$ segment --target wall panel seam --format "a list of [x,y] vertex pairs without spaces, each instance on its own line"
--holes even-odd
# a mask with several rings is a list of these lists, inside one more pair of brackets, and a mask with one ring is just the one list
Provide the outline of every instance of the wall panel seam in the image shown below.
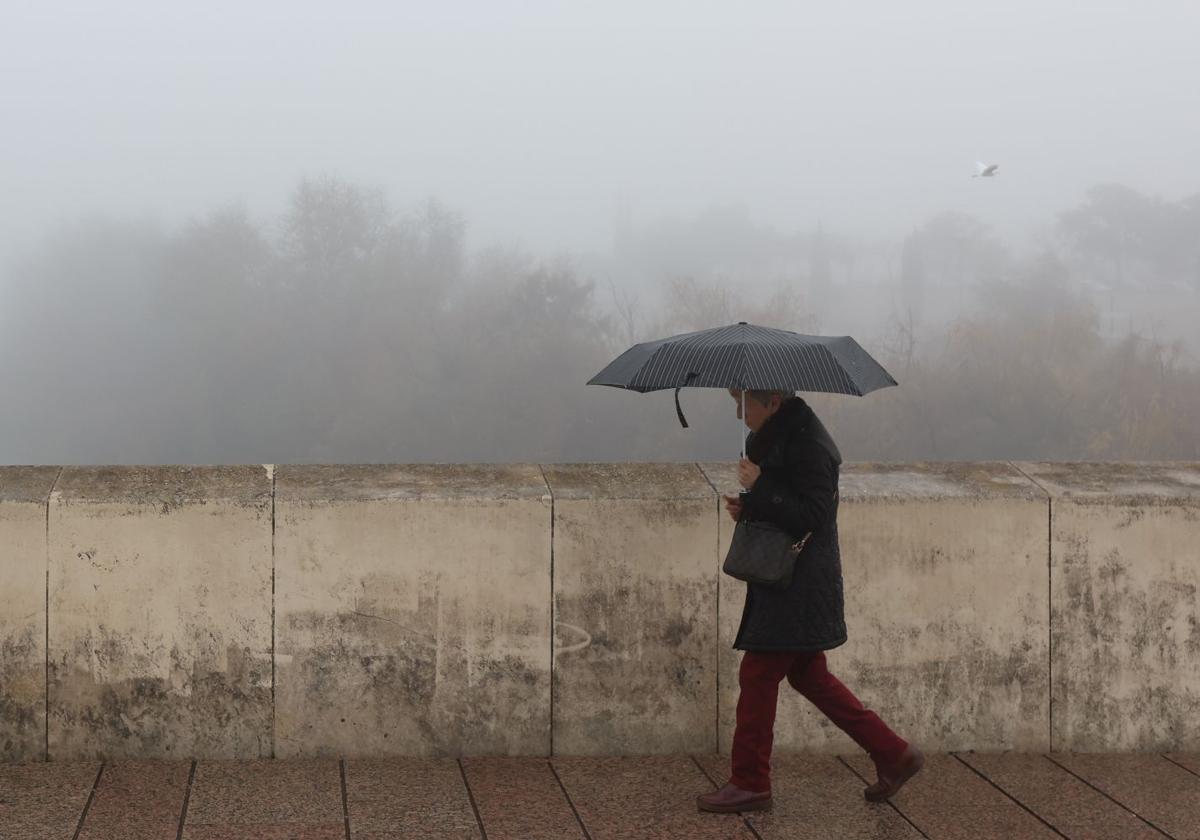
[[271,705],[270,758],[276,758],[276,721],[277,717],[276,702],[276,535],[276,495],[277,465],[271,465],[271,472],[271,624],[270,652],[271,674]]
[[1049,490],[1026,472],[1015,461],[1008,464],[1046,494],[1047,510],[1047,573],[1046,577],[1047,597],[1047,718],[1048,731],[1046,742],[1051,753],[1054,746],[1053,707],[1053,567],[1052,563],[1053,551],[1053,497]]
[[555,547],[554,533],[556,513],[554,493],[546,476],[544,465],[538,465],[550,502],[550,625],[549,629],[550,663],[549,696],[549,755],[554,756],[555,685],[555,649],[556,627],[556,602],[554,584],[555,559],[554,555]]
[[50,636],[49,631],[50,579],[50,503],[59,480],[66,467],[60,466],[46,499],[45,508],[45,522],[46,526],[45,545],[45,582],[46,586],[45,607],[45,672],[44,747],[44,760],[49,762],[50,682]]

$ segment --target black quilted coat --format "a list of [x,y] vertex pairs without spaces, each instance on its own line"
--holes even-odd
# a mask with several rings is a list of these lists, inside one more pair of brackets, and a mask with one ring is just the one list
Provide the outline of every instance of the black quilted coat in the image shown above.
[[781,591],[749,583],[741,622],[733,647],[749,651],[814,651],[831,649],[845,643],[847,636],[843,608],[843,587],[836,521],[838,505],[837,494],[841,456],[836,445],[810,407],[801,398],[789,398],[747,441],[747,457],[763,470],[749,494],[743,494],[743,517],[770,521],[799,538],[811,531],[812,535],[799,556],[791,586]]

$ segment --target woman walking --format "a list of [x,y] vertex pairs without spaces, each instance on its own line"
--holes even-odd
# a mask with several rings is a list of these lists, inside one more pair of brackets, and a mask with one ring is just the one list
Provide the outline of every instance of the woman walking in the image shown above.
[[902,739],[869,710],[828,670],[824,652],[846,642],[837,524],[840,452],[806,401],[782,391],[730,391],[739,406],[738,415],[752,432],[739,467],[739,482],[744,489],[738,497],[725,496],[726,509],[734,520],[745,518],[772,522],[797,538],[812,534],[798,558],[790,587],[779,590],[748,583],[743,616],[733,647],[743,651],[729,781],[721,789],[697,797],[700,810],[718,812],[765,810],[771,807],[770,760],[779,687],[783,678],[872,756],[879,779],[863,791],[869,801],[885,801],[923,767],[921,750]]

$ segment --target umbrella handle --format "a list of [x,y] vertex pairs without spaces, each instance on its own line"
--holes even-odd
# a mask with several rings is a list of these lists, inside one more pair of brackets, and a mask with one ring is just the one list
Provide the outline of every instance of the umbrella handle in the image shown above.
[[683,428],[690,428],[682,411],[679,398],[679,395],[682,388],[688,386],[699,374],[696,372],[689,372],[685,377],[684,383],[675,389],[675,404],[678,418]]

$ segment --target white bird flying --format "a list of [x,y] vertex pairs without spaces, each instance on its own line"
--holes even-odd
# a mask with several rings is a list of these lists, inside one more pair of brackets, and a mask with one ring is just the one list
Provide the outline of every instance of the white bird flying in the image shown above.
[[977,173],[971,177],[994,177],[998,168],[998,164],[993,164],[989,165],[976,161]]

